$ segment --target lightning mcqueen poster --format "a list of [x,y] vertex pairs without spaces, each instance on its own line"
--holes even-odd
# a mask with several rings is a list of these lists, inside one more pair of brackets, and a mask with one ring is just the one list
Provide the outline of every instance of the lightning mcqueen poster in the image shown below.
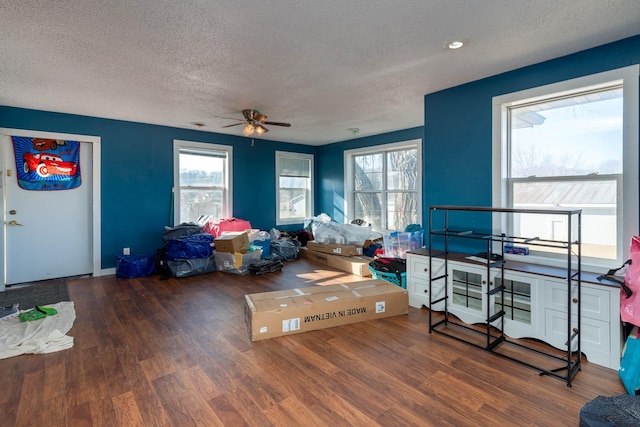
[[79,165],[80,143],[76,141],[68,141],[52,139],[21,137],[12,137],[16,163],[17,177],[19,187],[26,190],[44,191],[72,189],[81,186],[80,163]]

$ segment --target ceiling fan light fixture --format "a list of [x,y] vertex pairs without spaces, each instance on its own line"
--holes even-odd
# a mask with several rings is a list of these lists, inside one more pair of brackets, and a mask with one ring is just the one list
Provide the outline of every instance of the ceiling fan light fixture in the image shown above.
[[248,137],[249,136],[253,135],[255,129],[254,125],[250,124],[247,124],[243,129],[242,131],[244,135]]
[[264,133],[266,129],[263,127],[259,125],[255,127],[255,132],[256,132],[258,136],[260,136]]

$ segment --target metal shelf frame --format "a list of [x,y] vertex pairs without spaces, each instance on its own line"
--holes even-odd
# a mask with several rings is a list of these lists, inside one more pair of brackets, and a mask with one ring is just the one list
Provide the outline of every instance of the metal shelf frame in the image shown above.
[[[580,330],[581,314],[581,210],[529,209],[496,208],[464,206],[439,205],[429,207],[429,272],[433,271],[432,258],[440,258],[444,259],[444,273],[436,277],[429,275],[429,308],[441,302],[444,306],[443,318],[435,322],[433,312],[429,309],[429,331],[450,337],[539,371],[540,375],[547,375],[563,380],[570,387],[573,379],[580,369],[582,360]],[[519,244],[536,247],[553,248],[566,252],[567,308],[567,351],[561,356],[528,346],[521,341],[510,340],[504,333],[505,315],[505,281],[504,277],[505,269],[504,250],[505,244]],[[487,276],[486,297],[488,301],[485,314],[484,327],[480,329],[454,319],[449,311],[449,271],[448,267],[450,241],[457,239],[470,239],[486,242],[486,254],[493,254],[498,249],[502,259],[498,261],[492,261],[489,255],[484,266]],[[563,216],[567,223],[567,240],[552,240],[535,237],[521,237],[492,232],[485,233],[467,229],[455,229],[450,227],[449,212],[465,212],[471,215],[475,213],[515,215],[513,214],[556,215]],[[546,369],[500,352],[501,347],[506,344],[514,345],[559,362],[556,368]],[[486,336],[485,345],[478,344],[442,329],[449,325],[462,328]],[[445,279],[444,296],[433,301],[433,282]],[[439,236],[443,242],[443,250],[434,251],[434,238]],[[572,310],[572,287],[577,290],[577,302],[576,313]],[[495,294],[500,294],[500,303],[491,310],[490,300]],[[435,213],[442,211],[438,228],[434,228]],[[497,271],[495,278],[500,278],[500,286],[495,285],[498,280],[490,281],[492,271]],[[575,314],[577,318],[577,326],[572,329],[571,320]],[[578,231],[572,232],[575,224]]]

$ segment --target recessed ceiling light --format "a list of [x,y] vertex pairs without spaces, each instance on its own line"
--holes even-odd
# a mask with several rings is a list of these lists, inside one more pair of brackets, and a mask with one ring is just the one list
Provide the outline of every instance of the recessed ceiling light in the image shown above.
[[458,49],[463,47],[465,43],[463,41],[457,40],[453,40],[455,41],[452,41],[447,44],[447,48],[451,49],[452,50]]

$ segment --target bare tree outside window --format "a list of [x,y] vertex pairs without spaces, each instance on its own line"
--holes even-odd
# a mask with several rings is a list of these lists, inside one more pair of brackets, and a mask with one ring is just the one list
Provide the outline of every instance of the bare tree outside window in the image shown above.
[[377,230],[403,230],[407,225],[419,222],[418,218],[417,193],[418,186],[417,149],[404,149],[353,156],[354,186],[354,217],[363,219],[370,224]]

